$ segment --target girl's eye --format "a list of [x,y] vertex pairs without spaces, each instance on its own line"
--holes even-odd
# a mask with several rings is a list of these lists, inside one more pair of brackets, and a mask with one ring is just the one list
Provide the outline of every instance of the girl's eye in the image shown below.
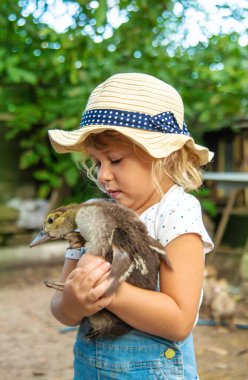
[[122,158],[115,160],[111,160],[112,165],[113,164],[117,164],[121,162],[122,160]]

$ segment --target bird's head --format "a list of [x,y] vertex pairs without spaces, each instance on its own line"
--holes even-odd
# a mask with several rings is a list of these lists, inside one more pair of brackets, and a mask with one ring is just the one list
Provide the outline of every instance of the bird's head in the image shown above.
[[75,219],[77,211],[78,211],[79,205],[71,205],[67,206],[63,206],[56,209],[50,212],[47,216],[45,220],[43,229],[40,232],[33,240],[30,245],[30,248],[43,243],[49,240],[55,240],[65,238],[68,233],[74,232],[77,227],[76,224]]

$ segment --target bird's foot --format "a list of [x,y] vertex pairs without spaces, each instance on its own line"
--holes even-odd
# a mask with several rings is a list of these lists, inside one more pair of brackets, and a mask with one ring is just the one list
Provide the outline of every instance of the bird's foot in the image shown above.
[[85,244],[85,239],[81,236],[79,232],[69,232],[65,237],[69,242],[70,249],[71,248],[80,248],[84,246]]
[[53,288],[59,291],[63,291],[64,287],[64,283],[63,282],[53,281],[45,280],[44,283],[47,287],[52,288]]

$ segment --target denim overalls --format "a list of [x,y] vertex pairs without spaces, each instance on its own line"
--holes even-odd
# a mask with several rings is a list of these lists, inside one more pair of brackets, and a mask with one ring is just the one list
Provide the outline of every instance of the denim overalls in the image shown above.
[[191,333],[185,340],[176,343],[148,334],[146,334],[134,329],[122,336],[114,339],[106,338],[86,340],[84,336],[90,327],[84,323],[79,330],[74,348],[74,380],[104,380],[111,379],[126,380],[130,379],[137,380],[147,380],[151,379],[168,380],[194,380],[198,379],[197,370],[195,361],[193,341]]

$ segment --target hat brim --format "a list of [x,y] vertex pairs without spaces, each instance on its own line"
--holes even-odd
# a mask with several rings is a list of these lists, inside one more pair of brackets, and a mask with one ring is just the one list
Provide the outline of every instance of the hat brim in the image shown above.
[[82,144],[90,134],[96,134],[108,130],[113,130],[118,132],[127,137],[153,157],[158,158],[168,157],[171,153],[180,149],[185,144],[195,151],[199,158],[201,165],[205,165],[212,160],[214,153],[209,151],[207,148],[195,143],[192,137],[181,134],[177,134],[156,132],[126,127],[110,126],[102,125],[92,126],[90,125],[73,131],[53,130],[48,131],[51,143],[56,152],[61,153],[78,152],[82,151]]

